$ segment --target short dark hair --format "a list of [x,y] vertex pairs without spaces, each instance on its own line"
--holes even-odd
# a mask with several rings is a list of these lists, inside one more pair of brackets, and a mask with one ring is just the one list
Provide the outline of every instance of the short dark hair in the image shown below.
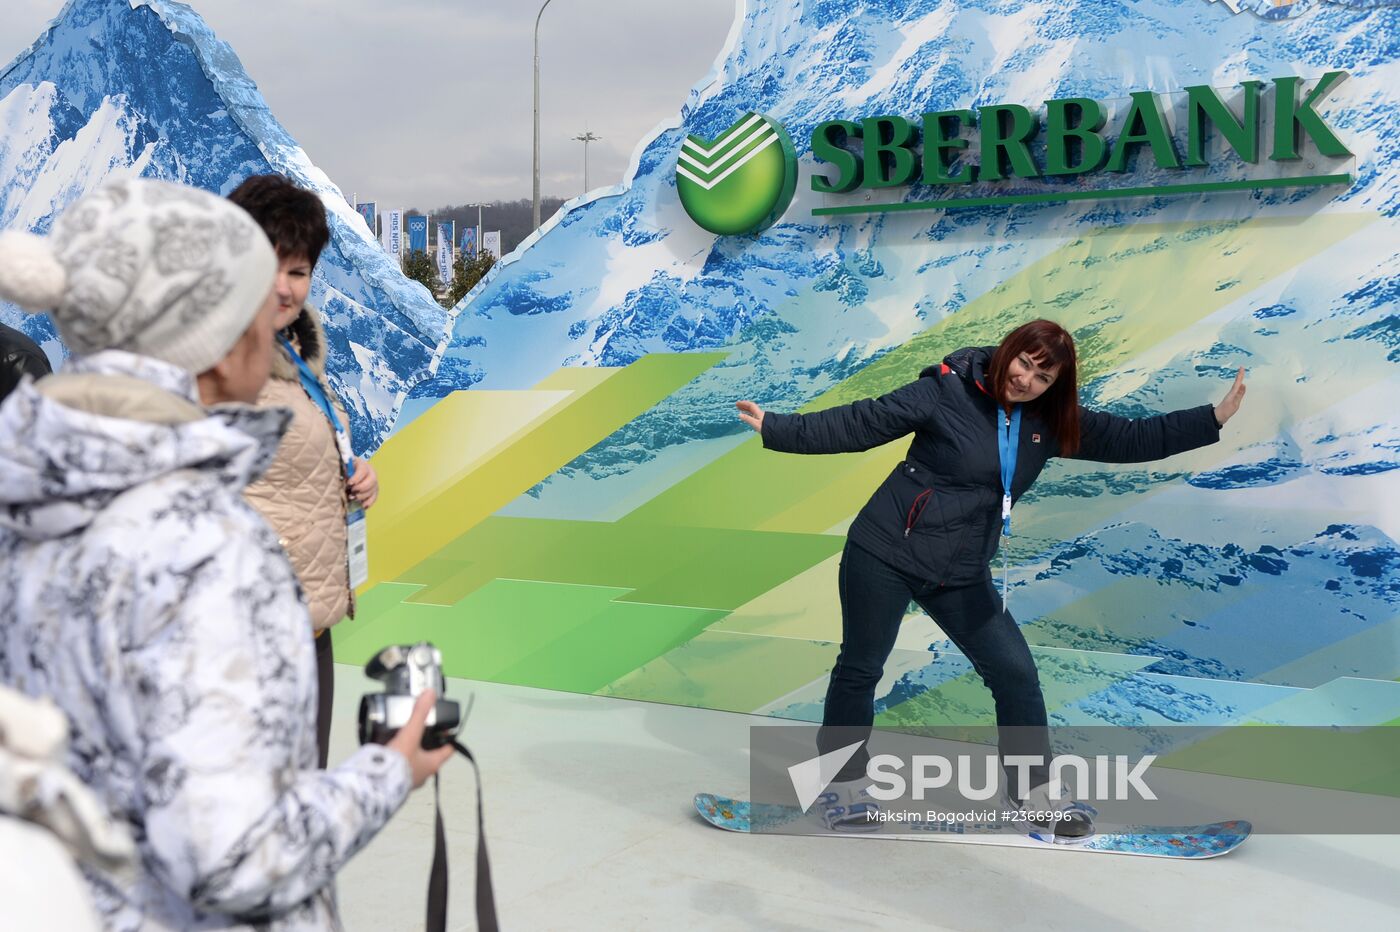
[[299,186],[280,174],[264,174],[247,177],[227,198],[248,212],[264,231],[280,258],[305,256],[314,267],[329,239],[325,207],[317,195]]

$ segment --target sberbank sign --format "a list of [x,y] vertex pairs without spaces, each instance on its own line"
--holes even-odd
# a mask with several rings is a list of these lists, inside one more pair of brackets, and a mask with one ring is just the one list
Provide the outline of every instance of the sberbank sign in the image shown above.
[[[1094,99],[1079,97],[1045,100],[1043,121],[1024,104],[1001,104],[925,113],[916,124],[901,116],[874,116],[860,121],[832,120],[819,124],[812,133],[812,155],[835,169],[834,175],[812,177],[812,189],[829,194],[912,185],[957,186],[977,183],[1127,172],[1136,152],[1146,153],[1157,169],[1185,171],[1209,166],[1206,143],[1212,129],[1224,140],[1223,150],[1244,163],[1259,164],[1266,150],[1262,135],[1264,81],[1241,83],[1242,104],[1238,115],[1209,84],[1186,87],[1185,140],[1172,136],[1159,94],[1148,91],[1133,92],[1113,137],[1105,134],[1108,108]],[[815,215],[1023,203],[1350,183],[1349,173],[1160,184],[1140,188],[1120,186],[1016,194],[815,208]],[[1309,92],[1300,95],[1301,77],[1273,78],[1272,137],[1267,144],[1267,159],[1277,162],[1298,161],[1309,138],[1322,156],[1344,157],[1352,155],[1315,108],[1347,75],[1341,70],[1326,73]],[[1042,139],[1040,160],[1032,154],[1032,141]],[[976,160],[965,157],[975,148]],[[975,142],[963,133],[974,131]]]
[[[814,216],[1216,192],[1351,184],[1350,173],[1341,173],[1201,180],[1215,162],[1231,159],[1246,167],[1266,160],[1283,165],[1302,161],[1308,140],[1320,156],[1338,160],[1352,154],[1316,109],[1347,76],[1345,71],[1329,71],[1307,91],[1296,75],[1240,83],[1236,110],[1212,85],[1184,87],[1184,114],[1174,135],[1159,93],[1134,91],[1110,127],[1110,106],[1090,98],[1072,97],[1044,101],[1043,117],[1024,104],[1007,103],[924,113],[915,119],[894,115],[828,120],[813,128],[810,150],[819,167],[811,180],[812,191],[832,195],[920,186],[947,194],[881,203],[835,204],[812,209]],[[756,233],[774,223],[791,202],[796,180],[796,160],[783,128],[772,118],[749,112],[712,139],[688,136],[677,162],[677,186],[684,208],[701,227],[719,234]],[[1154,174],[1151,185],[1123,184],[1121,176],[1146,172]],[[1043,181],[1047,190],[1025,192],[1025,183]],[[1054,183],[1079,176],[1079,184]],[[1097,174],[1104,183],[1087,183]]]

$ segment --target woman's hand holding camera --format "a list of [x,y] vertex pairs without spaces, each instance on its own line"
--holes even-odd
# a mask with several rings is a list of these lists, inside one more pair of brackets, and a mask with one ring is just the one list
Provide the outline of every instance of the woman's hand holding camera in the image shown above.
[[435,775],[455,750],[450,744],[431,750],[425,750],[421,745],[427,717],[434,707],[437,698],[433,689],[426,689],[418,696],[410,719],[385,746],[402,754],[410,766],[413,788],[417,789],[431,776]]

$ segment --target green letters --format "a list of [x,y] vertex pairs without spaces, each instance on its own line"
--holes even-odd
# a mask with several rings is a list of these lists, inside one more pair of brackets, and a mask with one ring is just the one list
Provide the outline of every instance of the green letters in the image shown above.
[[[981,151],[981,178],[993,181],[1006,177],[1004,170],[1008,166],[1015,177],[1032,178],[1040,174],[1031,156],[1028,144],[1039,129],[1038,122],[1025,106],[1005,104],[980,107],[979,112]],[[1003,165],[1003,154],[1006,160]]]
[[[1208,169],[1214,162],[1233,163],[1235,174],[1244,166],[1258,166],[1268,142],[1264,96],[1267,80],[1242,80],[1234,92],[1199,83],[1170,98],[1150,91],[1135,91],[1116,106],[1083,96],[1044,100],[1044,117],[1025,106],[1008,103],[925,112],[917,122],[895,114],[822,122],[811,133],[811,155],[834,170],[812,176],[812,190],[821,193],[846,193],[861,188],[922,188],[924,193],[879,205],[881,210],[939,209],[933,205],[1142,196],[1157,190],[1181,192],[1350,184],[1350,175],[1336,168],[1333,174],[1298,174],[1242,180],[1217,180],[1224,172],[1191,172],[1211,179],[1180,183],[1164,181],[1155,169]],[[1275,77],[1274,126],[1270,160],[1283,161],[1302,159],[1306,141],[1313,140],[1307,153],[1336,158],[1352,155],[1317,110],[1347,73],[1329,70],[1304,93],[1300,77]],[[1008,179],[1050,179],[1129,171],[1141,167],[1142,181],[1116,183],[1103,178],[1105,194],[1094,193],[1084,182],[1067,185],[1051,182],[1044,193],[1029,194],[994,183]],[[929,188],[971,184],[988,189],[975,195],[938,195]],[[820,214],[858,212],[864,208],[849,204],[816,209]],[[1107,129],[1110,108],[1117,111],[1112,129]]]
[[1234,151],[1246,162],[1254,163],[1258,162],[1258,101],[1261,81],[1247,81],[1242,83],[1244,94],[1243,113],[1239,121],[1212,86],[1205,85],[1187,86],[1188,133],[1185,166],[1200,167],[1208,164],[1204,154],[1205,142],[1205,124],[1207,120],[1214,125]]
[[1126,172],[1128,158],[1133,147],[1145,144],[1150,145],[1157,166],[1161,168],[1181,168],[1180,163],[1156,94],[1152,92],[1143,91],[1131,93],[1131,104],[1105,169],[1114,172]]
[[864,146],[864,164],[865,186],[872,188],[905,186],[913,180],[918,166],[916,157],[911,147],[913,131],[909,122],[900,116],[880,116],[862,120],[862,131]]
[[834,120],[819,124],[812,132],[812,153],[814,157],[837,167],[837,176],[834,181],[820,175],[812,175],[812,189],[820,193],[845,193],[853,190],[860,185],[862,178],[861,162],[856,155],[835,140],[835,135],[839,132],[843,139],[861,139],[861,129],[850,121]]
[[923,133],[924,143],[922,180],[924,184],[972,183],[976,175],[975,166],[966,165],[955,175],[950,175],[948,170],[952,157],[946,154],[950,150],[966,150],[970,141],[957,136],[960,125],[972,125],[975,116],[968,110],[954,110],[923,114]]
[[[1077,174],[1095,171],[1101,167],[1108,149],[1099,133],[1105,122],[1105,114],[1102,107],[1094,100],[1085,97],[1046,101],[1046,175],[1053,176]],[[1072,162],[1071,144],[1076,144],[1078,159]],[[1069,120],[1072,114],[1077,118],[1072,126]]]
[[1345,71],[1332,71],[1325,74],[1300,105],[1297,101],[1297,87],[1302,78],[1290,77],[1274,79],[1275,89],[1275,110],[1274,143],[1271,158],[1275,160],[1295,160],[1301,157],[1299,153],[1303,132],[1310,136],[1321,154],[1334,157],[1347,156],[1352,154],[1323,121],[1313,108],[1336,84],[1348,77]]

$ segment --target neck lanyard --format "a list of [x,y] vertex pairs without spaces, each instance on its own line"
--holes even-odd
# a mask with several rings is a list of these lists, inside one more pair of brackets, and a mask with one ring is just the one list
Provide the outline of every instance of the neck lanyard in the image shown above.
[[[1012,487],[1018,449],[1022,408],[1017,404],[1009,415],[999,407],[998,411],[1002,416],[1003,420],[998,432],[998,442],[1002,487],[1002,536],[1009,536],[1011,525]],[[1003,565],[1002,610],[1006,611],[1007,597],[1009,586],[1009,565],[1007,551],[1003,549]]]
[[277,338],[298,368],[300,382],[305,392],[324,414],[332,428],[346,478],[354,474],[353,457],[349,439],[336,417],[331,403],[315,374],[286,337],[280,333]]
[[1009,535],[1011,524],[1012,486],[1018,451],[1020,427],[1022,410],[1017,404],[1008,416],[1003,410],[1003,423],[998,432],[998,441],[1002,488],[1002,509],[1003,535]]

